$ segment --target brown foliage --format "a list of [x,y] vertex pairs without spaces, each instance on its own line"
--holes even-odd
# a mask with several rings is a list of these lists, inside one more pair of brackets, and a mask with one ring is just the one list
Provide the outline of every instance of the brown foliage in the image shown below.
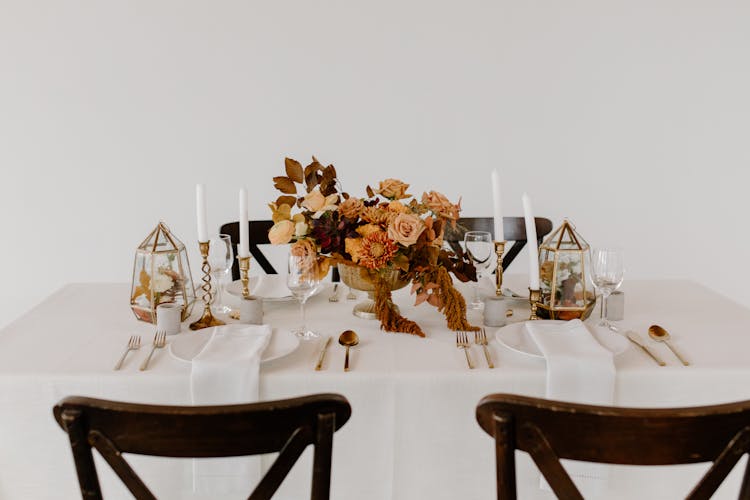
[[375,309],[377,316],[381,323],[381,329],[392,332],[402,332],[425,337],[424,333],[417,323],[401,316],[395,309],[390,288],[386,282],[379,276],[376,281],[375,300],[376,302]]

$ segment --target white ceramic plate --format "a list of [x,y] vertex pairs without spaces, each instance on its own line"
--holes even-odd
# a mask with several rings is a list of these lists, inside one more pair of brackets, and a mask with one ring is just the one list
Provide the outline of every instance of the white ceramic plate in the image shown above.
[[[191,362],[194,357],[201,351],[210,337],[209,332],[191,332],[187,333],[182,333],[170,338],[169,346],[170,354],[175,358],[181,361]],[[299,347],[300,341],[291,331],[275,329],[274,327],[269,344],[261,355],[261,363],[279,359],[292,353]]]
[[[513,351],[529,356],[537,358],[543,358],[543,355],[534,341],[524,327],[525,322],[519,322],[510,324],[498,329],[495,335],[497,341],[502,345]],[[626,351],[630,345],[628,339],[620,334],[607,330],[597,328],[593,328],[586,325],[588,329],[596,340],[616,356]],[[556,322],[563,323],[563,321],[557,321]]]
[[[258,276],[250,277],[248,281],[248,287],[252,295],[256,296],[268,301],[284,301],[295,300],[286,285],[286,276],[282,275],[264,275],[261,280]],[[229,294],[238,297],[242,297],[242,282],[238,280],[227,285],[226,290]],[[324,287],[326,283],[322,283],[311,296],[318,294]]]

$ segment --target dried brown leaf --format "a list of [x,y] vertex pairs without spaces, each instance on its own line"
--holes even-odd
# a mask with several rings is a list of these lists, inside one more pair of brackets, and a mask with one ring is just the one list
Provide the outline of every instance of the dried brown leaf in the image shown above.
[[297,197],[293,196],[282,195],[277,198],[276,202],[275,202],[277,206],[279,206],[283,204],[289,205],[290,207],[295,205],[297,201]]
[[293,181],[297,183],[303,183],[304,179],[303,170],[302,165],[297,161],[293,159],[289,158],[285,158],[285,167],[287,176]]
[[370,185],[366,186],[366,191],[368,198],[370,198],[374,197],[375,194],[371,187],[369,186]]
[[295,194],[296,196],[297,191],[295,183],[288,177],[284,176],[278,176],[273,178],[275,188],[283,193],[288,194]]
[[320,164],[316,162],[309,164],[304,170],[304,174],[307,193],[313,190],[313,188],[319,184],[318,167]]

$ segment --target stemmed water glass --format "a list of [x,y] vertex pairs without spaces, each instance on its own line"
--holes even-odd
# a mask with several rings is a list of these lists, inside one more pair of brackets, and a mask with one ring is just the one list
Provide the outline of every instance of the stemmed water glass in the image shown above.
[[464,241],[466,251],[472,261],[477,272],[477,280],[473,285],[473,299],[471,303],[466,306],[472,309],[480,309],[483,304],[479,296],[479,280],[484,276],[484,272],[489,269],[494,251],[494,245],[491,234],[485,231],[470,231],[465,234]]
[[614,328],[607,319],[607,298],[616,290],[617,290],[623,281],[624,275],[624,266],[623,251],[618,249],[605,249],[594,250],[591,265],[592,280],[595,287],[602,295],[602,302],[600,316],[600,321],[597,326],[609,328]]
[[287,285],[293,296],[299,301],[302,324],[294,333],[299,337],[307,340],[319,337],[318,334],[308,329],[306,325],[305,308],[305,304],[308,298],[314,294],[320,284],[320,278],[318,274],[317,258],[313,255],[296,255],[292,254],[289,258],[287,282]]
[[208,261],[211,267],[211,275],[216,284],[215,291],[212,301],[211,308],[214,313],[229,313],[232,309],[223,302],[223,298],[224,284],[233,264],[234,255],[230,236],[225,234],[221,234],[211,239],[209,245],[209,250]]

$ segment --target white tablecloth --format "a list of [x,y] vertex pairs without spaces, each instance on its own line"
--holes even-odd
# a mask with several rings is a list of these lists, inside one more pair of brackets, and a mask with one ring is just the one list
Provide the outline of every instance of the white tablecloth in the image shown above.
[[[472,352],[480,368],[470,371],[441,315],[429,306],[412,307],[413,300],[404,289],[395,296],[405,316],[420,322],[428,338],[380,332],[377,323],[356,318],[350,314],[353,301],[327,302],[327,292],[310,299],[308,324],[325,335],[336,335],[348,327],[359,332],[361,343],[352,353],[353,371],[343,373],[343,348],[333,343],[323,372],[313,372],[317,344],[304,343],[293,355],[261,365],[261,399],[274,399],[320,392],[339,392],[351,400],[352,418],[334,438],[332,493],[333,499],[491,499],[495,496],[493,442],[475,423],[474,408],[482,396],[501,391],[543,397],[545,390],[545,363],[508,350],[493,341],[490,346],[497,368],[489,371],[479,350]],[[145,403],[189,404],[189,365],[171,358],[167,350],[157,351],[147,372],[136,370],[145,352],[129,358],[122,371],[111,370],[130,335],[139,334],[147,341],[152,337],[152,326],[136,321],[128,307],[128,286],[121,284],[71,284],[60,290],[0,333],[0,499],[78,498],[79,493],[67,436],[52,419],[51,407],[62,397],[73,394]],[[697,284],[685,281],[627,281],[626,324],[643,332],[650,323],[660,323],[671,331],[677,344],[695,364],[683,368],[663,345],[653,346],[671,365],[661,368],[633,347],[617,358],[616,405],[646,407],[696,405],[750,399],[750,311]],[[679,498],[684,496],[708,466],[706,465],[648,468],[616,467],[610,478],[612,488],[606,498]],[[189,460],[126,456],[159,498],[189,498],[190,470]],[[309,495],[311,453],[309,449],[282,486],[277,498],[300,499]],[[519,493],[521,498],[550,498],[551,494],[538,490],[538,474],[524,454],[519,454]],[[294,326],[298,320],[298,307],[293,303],[267,303],[266,320],[276,326]],[[98,462],[106,498],[128,498],[126,491],[104,463]],[[734,498],[740,478],[736,470],[720,491],[720,497]],[[480,321],[475,312],[469,318]]]

